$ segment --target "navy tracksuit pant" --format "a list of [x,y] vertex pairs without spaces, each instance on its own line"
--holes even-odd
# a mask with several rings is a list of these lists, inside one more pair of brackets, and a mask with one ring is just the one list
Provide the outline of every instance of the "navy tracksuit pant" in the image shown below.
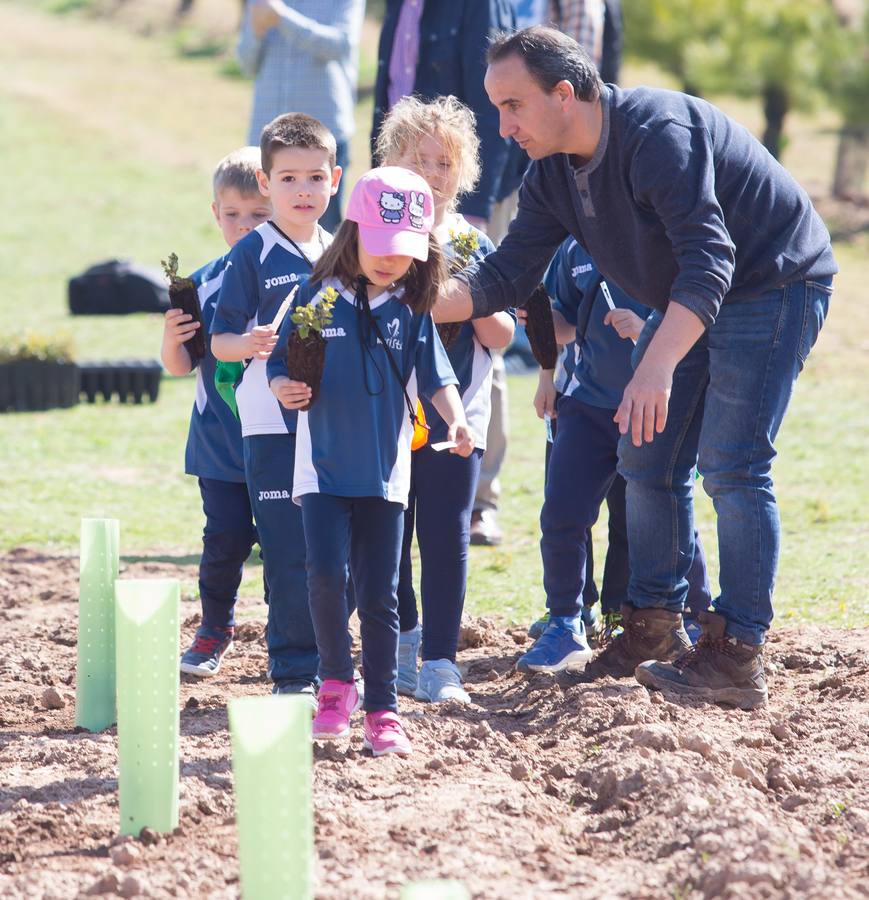
[[384,710],[397,711],[396,662],[399,629],[396,592],[402,539],[404,511],[402,504],[375,497],[356,498],[313,493],[301,496],[304,531],[307,538],[307,580],[311,611],[320,657],[319,677],[346,682],[354,677],[348,621],[347,585],[349,568],[353,580],[362,646],[362,667],[365,686],[364,707],[369,712]]
[[[615,410],[595,407],[565,395],[558,402],[558,426],[550,457],[544,504],[541,513],[541,552],[548,609],[553,616],[574,616],[580,613],[584,591],[587,531],[597,519],[601,504],[613,488],[616,473],[619,432],[613,418]],[[688,577],[690,587],[685,607],[694,614],[709,607],[711,596],[702,544],[695,530],[694,557]],[[604,612],[616,612],[622,602],[627,602],[628,561],[613,561],[605,575],[602,605]],[[610,519],[615,518],[616,530],[626,535],[624,482],[609,503]]]
[[264,570],[269,589],[267,640],[269,659],[269,676],[273,681],[292,680],[316,682],[318,667],[317,645],[309,609],[306,570],[306,546],[301,510],[292,500],[295,439],[294,434],[262,434],[243,438],[245,470],[250,499],[264,557]]
[[199,570],[199,589],[202,612],[202,626],[211,629],[224,629],[234,626],[234,610],[243,573],[243,566],[258,538],[253,519],[247,485],[243,482],[232,482],[200,477],[198,481],[206,521],[203,533],[203,549]]
[[411,485],[405,518],[398,588],[398,606],[401,631],[409,631],[418,625],[417,600],[413,583],[411,548],[415,526],[421,565],[420,589],[423,615],[422,660],[448,659],[455,662],[466,589],[471,517],[479,477],[483,450],[476,450],[467,458],[445,452],[436,452],[427,444],[412,454]]

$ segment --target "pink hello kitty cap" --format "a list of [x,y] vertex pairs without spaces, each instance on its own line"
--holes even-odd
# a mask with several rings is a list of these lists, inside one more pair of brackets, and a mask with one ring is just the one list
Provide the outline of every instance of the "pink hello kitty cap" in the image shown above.
[[427,260],[429,248],[429,235],[434,225],[433,198],[429,186],[422,177],[404,168],[391,166],[376,168],[368,172],[359,179],[353,189],[348,204],[346,218],[358,224],[362,243],[366,251],[375,256],[387,256],[392,255],[411,256],[421,261]]

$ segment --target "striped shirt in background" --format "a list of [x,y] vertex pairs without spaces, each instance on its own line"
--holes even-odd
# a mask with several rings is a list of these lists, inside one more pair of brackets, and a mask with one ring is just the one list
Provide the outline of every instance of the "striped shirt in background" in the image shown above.
[[348,141],[354,133],[359,43],[365,4],[364,0],[285,0],[280,23],[260,38],[255,35],[250,25],[250,8],[256,0],[248,0],[236,52],[242,69],[255,79],[253,107],[248,138],[249,144],[258,145],[262,128],[277,116],[289,112],[303,112],[318,119],[331,130],[338,142]]
[[595,64],[599,69],[602,59],[604,24],[604,0],[549,0],[549,13],[550,21],[563,32],[571,37],[585,49]]

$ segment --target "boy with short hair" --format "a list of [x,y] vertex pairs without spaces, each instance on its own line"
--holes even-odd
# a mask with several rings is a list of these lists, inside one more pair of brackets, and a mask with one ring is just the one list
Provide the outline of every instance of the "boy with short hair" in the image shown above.
[[[181,656],[180,671],[201,677],[217,674],[224,654],[231,648],[234,631],[234,610],[244,565],[257,538],[244,474],[241,431],[237,419],[217,393],[214,380],[216,361],[206,341],[205,358],[194,362],[183,343],[201,326],[180,309],[171,309],[166,312],[161,357],[168,372],[179,377],[197,368],[195,403],[191,415],[185,458],[185,473],[197,476],[206,519],[199,573],[199,587],[203,620],[189,649]],[[259,191],[256,174],[260,164],[260,148],[246,147],[225,156],[214,171],[212,212],[230,248],[270,216],[270,204]],[[209,327],[229,256],[228,252],[196,271],[191,277],[197,287],[204,329]]]
[[336,164],[335,136],[319,121],[300,112],[280,116],[266,126],[261,137],[262,167],[257,174],[261,192],[272,201],[273,216],[238,243],[231,253],[211,328],[213,353],[219,360],[248,362],[236,391],[243,443],[245,473],[262,550],[269,597],[267,640],[273,692],[306,694],[315,705],[318,654],[308,604],[305,562],[306,549],[300,509],[291,501],[297,413],[283,408],[269,389],[265,365],[278,338],[272,323],[283,301],[295,286],[307,281],[314,264],[331,241],[331,236],[317,224],[337,190],[342,172]]

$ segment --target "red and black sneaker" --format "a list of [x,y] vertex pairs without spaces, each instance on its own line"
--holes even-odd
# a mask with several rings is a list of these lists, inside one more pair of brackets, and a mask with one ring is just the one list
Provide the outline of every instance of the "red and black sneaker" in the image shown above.
[[193,643],[187,651],[181,657],[180,672],[200,677],[209,677],[218,673],[224,655],[229,651],[233,644],[234,628],[208,628],[201,625],[197,630]]

